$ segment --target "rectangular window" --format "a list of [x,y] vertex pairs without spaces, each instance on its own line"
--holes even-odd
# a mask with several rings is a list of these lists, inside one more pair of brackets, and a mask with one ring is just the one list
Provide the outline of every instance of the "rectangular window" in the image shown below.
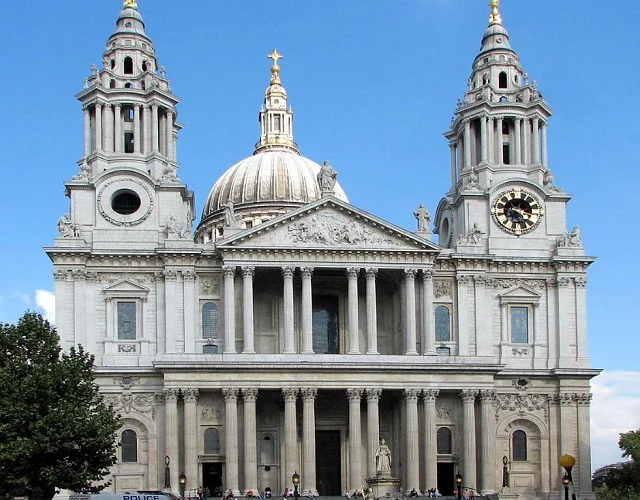
[[313,296],[312,321],[313,351],[317,354],[339,354],[339,347],[338,314],[339,310],[338,297],[330,296]]
[[528,343],[529,324],[528,315],[528,307],[510,307],[511,323],[511,343]]
[[510,157],[510,145],[508,144],[503,144],[503,164],[507,165],[511,164]]
[[117,309],[118,339],[123,340],[136,340],[136,302],[117,302]]
[[274,130],[278,132],[280,131],[281,127],[281,116],[279,115],[274,115]]

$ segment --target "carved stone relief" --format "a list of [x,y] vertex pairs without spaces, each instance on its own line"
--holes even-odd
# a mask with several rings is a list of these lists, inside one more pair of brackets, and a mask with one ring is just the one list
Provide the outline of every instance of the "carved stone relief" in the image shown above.
[[528,412],[539,411],[543,411],[545,421],[548,417],[549,396],[545,394],[497,394],[494,400],[496,422],[500,421],[500,416],[501,412],[517,412],[519,416],[524,417]]
[[206,277],[201,278],[200,283],[200,291],[201,295],[217,295],[219,292],[219,287],[220,281],[218,276],[211,276],[204,278]]
[[451,285],[449,282],[439,281],[434,281],[434,297],[438,298],[451,295]]
[[106,404],[111,405],[122,415],[123,414],[127,415],[131,413],[145,414],[149,414],[154,421],[156,416],[155,399],[155,395],[150,393],[132,394],[127,391],[124,391],[120,394],[111,394],[103,396]]

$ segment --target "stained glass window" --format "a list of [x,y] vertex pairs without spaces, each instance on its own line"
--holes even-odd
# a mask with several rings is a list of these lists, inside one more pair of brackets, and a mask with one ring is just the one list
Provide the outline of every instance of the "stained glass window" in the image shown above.
[[220,434],[218,430],[214,428],[207,428],[204,433],[204,454],[220,454]]
[[437,432],[437,454],[452,454],[452,437],[451,430],[446,427],[440,427]]
[[137,462],[137,435],[135,431],[129,429],[123,431],[121,439],[122,457],[122,462],[126,462],[133,463]]
[[218,338],[219,330],[219,310],[217,305],[212,302],[205,302],[202,307],[202,339],[213,339]]
[[134,340],[136,337],[136,302],[118,302],[117,305],[118,340]]
[[513,461],[527,461],[527,437],[525,432],[521,430],[516,430],[512,436]]
[[437,306],[435,312],[435,340],[438,342],[444,342],[451,341],[450,314],[449,309],[445,306]]
[[512,343],[528,343],[528,307],[511,307],[510,311],[511,313],[511,339]]

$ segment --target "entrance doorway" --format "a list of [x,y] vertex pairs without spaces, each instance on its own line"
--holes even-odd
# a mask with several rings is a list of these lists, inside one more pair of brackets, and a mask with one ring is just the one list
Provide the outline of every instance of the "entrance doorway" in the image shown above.
[[445,496],[454,494],[454,463],[437,463],[437,487],[440,493]]
[[341,496],[341,463],[340,434],[340,430],[320,430],[316,432],[316,473],[317,489],[320,496]]
[[203,488],[208,487],[211,495],[215,497],[221,497],[223,492],[222,487],[222,462],[216,463],[203,463],[202,468]]

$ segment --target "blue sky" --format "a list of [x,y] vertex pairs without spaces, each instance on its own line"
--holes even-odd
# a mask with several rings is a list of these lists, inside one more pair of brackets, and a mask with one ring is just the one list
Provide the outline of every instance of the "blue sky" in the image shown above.
[[[303,154],[319,163],[330,159],[352,204],[413,231],[416,227],[412,213],[421,202],[432,212],[449,185],[449,148],[442,134],[447,128],[458,98],[462,96],[488,17],[487,0],[281,0],[277,2],[139,0],[139,7],[175,93],[181,98],[178,119],[185,124],[178,145],[181,179],[195,191],[198,215],[213,183],[230,165],[251,154],[258,137],[257,115],[270,76],[267,55],[275,46],[283,55],[281,75],[295,113],[295,138]],[[587,253],[599,257],[589,271],[589,337],[592,366],[607,370],[594,381],[593,421],[594,467],[618,460],[617,432],[640,426],[639,348],[637,318],[640,272],[633,259],[640,245],[640,229],[634,225],[638,209],[640,113],[637,97],[640,2],[624,0],[503,0],[500,12],[524,67],[554,111],[549,128],[549,162],[557,184],[576,197],[569,204],[568,227],[579,223]],[[4,225],[0,256],[0,322],[13,322],[27,309],[51,308],[52,266],[41,247],[52,245],[58,218],[69,209],[62,182],[78,171],[76,161],[82,156],[82,109],[74,97],[90,72],[91,62],[101,67],[102,53],[122,4],[120,0],[35,0],[12,3],[0,20],[3,72],[0,87],[3,96],[2,175],[5,192],[0,201]],[[613,423],[612,406],[619,409]]]

